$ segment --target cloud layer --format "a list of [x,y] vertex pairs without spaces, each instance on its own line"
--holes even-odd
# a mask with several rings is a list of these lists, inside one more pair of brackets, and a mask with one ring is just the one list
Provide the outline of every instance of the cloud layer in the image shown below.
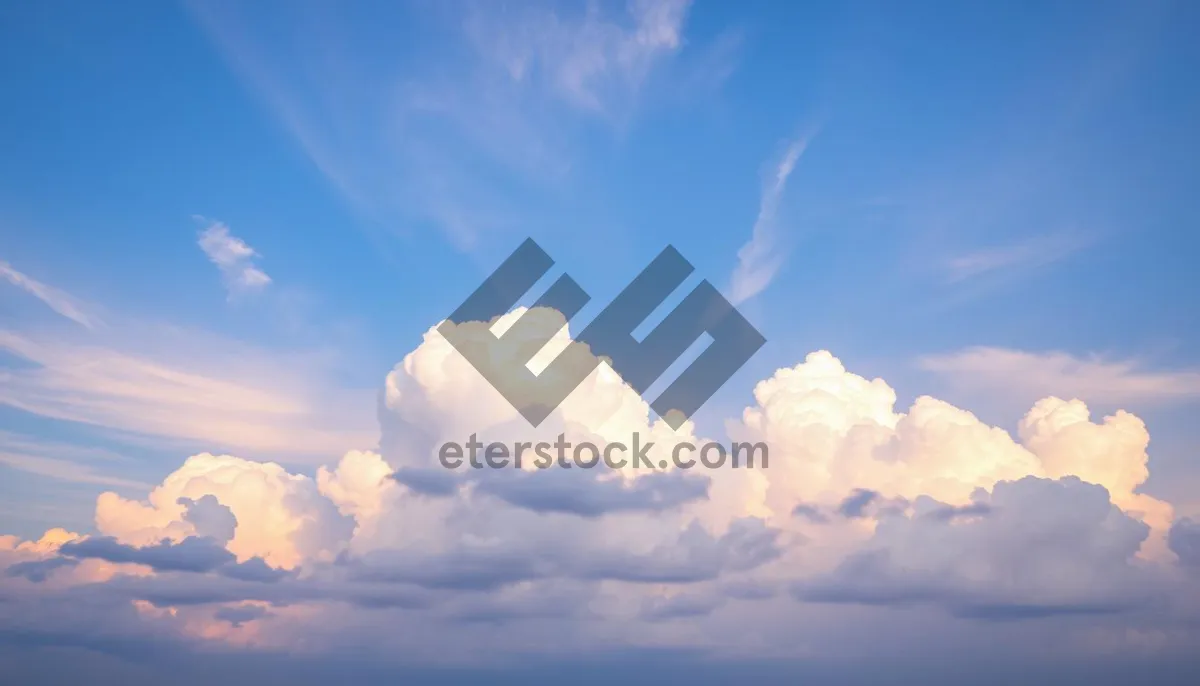
[[921,613],[928,631],[955,633],[951,626],[1062,622],[1056,642],[1072,651],[1094,646],[1133,652],[1145,649],[1128,631],[1148,623],[1163,636],[1187,635],[1186,604],[1171,613],[1156,612],[1167,596],[1194,597],[1195,526],[1138,489],[1148,476],[1148,432],[1139,418],[1123,411],[1095,421],[1082,401],[1045,398],[1024,415],[1016,437],[942,401],[924,396],[902,411],[889,384],[855,375],[829,352],[818,352],[756,384],[753,404],[727,426],[730,439],[764,441],[771,449],[770,468],[682,471],[675,468],[446,470],[436,460],[439,444],[477,434],[481,441],[587,440],[603,446],[638,433],[655,441],[655,456],[682,440],[699,441],[690,423],[673,433],[604,365],[535,432],[434,330],[386,376],[380,411],[382,439],[377,449],[352,451],[308,477],[273,463],[205,453],[194,455],[139,500],[105,492],[97,501],[94,536],[54,530],[37,542],[0,537],[4,615],[0,629],[84,642],[99,640],[92,625],[132,643],[168,639],[189,650],[202,645],[257,651],[338,652],[352,644],[380,659],[421,664],[438,642],[492,636],[483,647],[453,659],[489,663],[515,651],[549,657],[634,648],[767,657],[803,646],[818,650],[841,631],[865,631],[896,613]]

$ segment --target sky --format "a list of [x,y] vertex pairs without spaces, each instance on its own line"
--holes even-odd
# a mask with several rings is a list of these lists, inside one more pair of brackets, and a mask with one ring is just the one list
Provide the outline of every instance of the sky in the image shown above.
[[[298,684],[546,681],[585,673],[598,682],[945,683],[1190,683],[1200,632],[1200,332],[1196,312],[1200,158],[1200,7],[1188,2],[713,2],[230,1],[0,3],[0,656],[0,673],[19,683],[221,681],[237,686],[287,678]],[[669,244],[696,268],[658,316],[707,279],[768,341],[678,432],[647,405],[703,348],[697,345],[641,398],[604,364],[539,428],[530,428],[436,328],[525,238],[533,238],[556,263],[519,305],[528,308],[555,278],[568,273],[592,298],[548,348],[565,344]],[[443,470],[437,446],[476,433],[508,442],[558,434],[606,445],[639,433],[667,452],[680,441],[762,441],[772,452],[767,469]]]

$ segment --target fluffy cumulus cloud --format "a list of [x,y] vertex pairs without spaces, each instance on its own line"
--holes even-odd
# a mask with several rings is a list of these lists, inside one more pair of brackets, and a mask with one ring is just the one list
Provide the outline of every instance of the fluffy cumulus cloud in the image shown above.
[[254,462],[235,457],[200,454],[189,458],[141,501],[127,499],[108,491],[99,497],[96,509],[96,530],[126,545],[146,546],[166,540],[178,542],[189,537],[218,533],[217,538],[227,538],[227,549],[241,561],[258,556],[273,566],[291,570],[307,560],[332,560],[354,528],[354,519],[340,513],[335,503],[321,494],[317,481],[307,476],[292,474],[278,464]]
[[[914,499],[923,495],[951,505],[968,505],[977,489],[1030,476],[1060,478],[1074,475],[1105,488],[1113,501],[1134,517],[1152,527],[1160,541],[1170,523],[1173,509],[1167,504],[1136,491],[1148,479],[1148,433],[1142,420],[1124,411],[1095,423],[1083,402],[1049,397],[1038,402],[1019,423],[1019,441],[1002,429],[985,424],[969,412],[928,396],[918,397],[907,412],[897,412],[895,392],[881,379],[869,380],[851,373],[828,351],[809,354],[804,364],[781,370],[755,387],[757,406],[747,409],[733,431],[738,436],[764,441],[772,447],[774,460],[763,502],[776,520],[794,514],[798,504],[819,513],[815,506],[840,504],[858,488],[885,498]],[[1149,553],[1161,554],[1165,548],[1155,545]]]
[[[141,499],[101,494],[90,536],[55,530],[35,542],[0,537],[3,632],[22,631],[49,641],[97,639],[82,628],[103,620],[110,637],[312,652],[365,651],[389,660],[429,661],[451,637],[477,646],[461,660],[488,661],[518,651],[537,654],[660,648],[771,656],[847,650],[843,638],[918,612],[950,641],[962,640],[962,625],[1060,622],[1047,639],[1071,650],[1144,650],[1134,635],[1187,636],[1194,615],[1165,613],[1148,629],[1146,609],[1194,595],[1200,528],[1139,490],[1149,475],[1146,425],[1125,411],[1097,420],[1080,401],[1045,398],[1020,419],[1015,436],[947,403],[926,396],[901,409],[889,384],[855,375],[829,352],[818,352],[756,384],[753,404],[727,425],[727,436],[702,437],[690,423],[673,432],[604,364],[535,430],[435,329],[386,376],[380,401],[381,443],[334,457],[310,477],[276,464],[206,453],[192,456]],[[460,467],[447,470],[438,460],[443,443],[587,442],[601,449],[630,442],[635,434],[650,447],[650,464],[620,468]],[[659,464],[679,441],[761,441],[771,452],[767,468],[682,469]],[[529,366],[539,369],[570,340],[564,326]],[[477,330],[506,331],[519,312]]]
[[894,512],[882,517],[866,546],[843,560],[831,575],[795,585],[795,594],[803,600],[881,605],[923,603],[943,605],[956,614],[987,619],[1007,619],[1058,614],[1115,612],[1140,604],[1151,585],[1140,585],[1134,558],[1149,529],[1111,503],[1105,488],[1069,477],[1058,481],[1027,476],[1019,481],[997,483],[991,492],[977,491],[972,506],[951,507],[925,496],[919,497],[908,512]]

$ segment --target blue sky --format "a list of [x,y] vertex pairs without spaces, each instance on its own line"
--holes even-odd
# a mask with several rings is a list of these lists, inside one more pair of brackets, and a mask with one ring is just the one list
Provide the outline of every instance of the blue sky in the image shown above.
[[887,380],[903,413],[919,396],[934,395],[1011,434],[1034,402],[1050,395],[1087,402],[1094,422],[1121,409],[1138,415],[1149,428],[1150,477],[1137,491],[1171,504],[1177,518],[1200,515],[1195,413],[1200,397],[1200,335],[1195,314],[1200,120],[1198,7],[1188,2],[836,3],[561,3],[315,2],[73,3],[0,3],[0,68],[6,93],[0,127],[0,532],[35,540],[50,526],[97,535],[96,497],[106,490],[139,501],[192,454],[229,454],[311,477],[347,450],[386,450],[389,385],[406,355],[527,235],[538,241],[594,298],[579,327],[668,243],[677,248],[761,330],[769,342],[696,416],[698,432],[719,436],[750,405],[755,382],[828,349],[854,374]]

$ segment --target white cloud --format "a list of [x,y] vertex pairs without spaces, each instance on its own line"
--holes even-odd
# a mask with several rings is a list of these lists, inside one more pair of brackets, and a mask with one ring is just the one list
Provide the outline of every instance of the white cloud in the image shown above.
[[790,143],[762,190],[759,210],[752,232],[751,239],[738,251],[738,263],[731,277],[730,294],[731,301],[736,305],[755,296],[766,288],[774,278],[783,261],[777,234],[776,217],[780,200],[786,188],[787,181],[800,157],[808,145],[808,137],[803,137]]
[[278,464],[254,462],[233,457],[201,454],[191,457],[149,494],[146,503],[125,499],[110,491],[99,496],[96,511],[96,525],[101,534],[115,537],[121,543],[144,546],[166,539],[181,541],[189,536],[201,535],[193,502],[212,495],[236,517],[235,532],[227,547],[242,561],[258,556],[274,567],[292,569],[304,561],[331,560],[353,530],[353,521],[341,516],[334,505],[320,494],[316,483],[309,477],[289,473]]
[[[387,377],[380,410],[384,438],[380,452],[350,452],[312,477],[270,463],[209,454],[194,455],[139,501],[105,493],[96,504],[98,532],[115,537],[68,548],[79,564],[57,562],[59,547],[0,539],[0,556],[23,562],[0,586],[28,593],[56,583],[43,602],[133,600],[164,635],[227,642],[254,637],[255,645],[304,651],[315,645],[333,653],[348,645],[389,660],[417,661],[450,636],[479,646],[469,658],[484,664],[507,655],[568,655],[628,648],[694,648],[759,656],[835,646],[839,633],[870,630],[887,615],[829,614],[823,603],[936,604],[971,622],[1083,615],[1089,628],[1127,626],[1124,612],[1160,591],[1173,566],[1167,551],[1147,548],[1171,526],[1171,506],[1135,492],[1148,476],[1148,432],[1135,416],[1120,412],[1095,423],[1083,403],[1045,398],[1021,420],[1018,439],[943,401],[923,396],[902,412],[888,383],[853,375],[829,352],[819,352],[757,384],[754,403],[728,430],[736,440],[763,440],[771,447],[769,469],[723,469],[680,475],[677,470],[459,471],[447,473],[436,461],[443,440],[538,440],[543,430],[534,431],[434,330]],[[658,455],[680,439],[697,440],[689,425],[678,435],[653,421],[645,402],[602,367],[545,422],[545,436],[607,443],[639,431],[657,441]],[[584,512],[579,503],[606,503],[614,488],[636,491],[666,475],[707,480],[704,496],[661,502],[658,510],[600,506]],[[145,561],[178,571],[114,576],[91,586],[72,586],[94,558]],[[452,481],[449,489],[422,489],[388,477],[396,468],[439,471]],[[258,557],[291,573],[229,566],[216,546],[224,547],[246,566]],[[270,608],[239,628],[229,622],[246,604]],[[505,497],[495,485],[519,477],[526,497]],[[0,628],[47,621],[29,608],[26,620],[3,617]],[[969,633],[971,624],[934,624],[924,632]],[[1186,552],[1190,532],[1179,528],[1171,545]],[[1055,641],[1078,640],[1075,629],[1059,625]],[[802,503],[822,517],[795,516]],[[799,602],[776,592],[791,587]]]
[[224,283],[231,297],[241,293],[253,292],[261,290],[271,283],[271,278],[254,264],[259,254],[241,239],[232,235],[228,226],[220,222],[211,222],[199,234],[198,244],[211,261],[220,271]]
[[740,422],[731,428],[737,438],[767,441],[774,453],[765,503],[776,519],[789,518],[796,504],[836,504],[855,489],[869,489],[889,497],[913,498],[923,494],[951,503],[967,502],[973,490],[1003,480],[1040,472],[1037,458],[1015,442],[1006,431],[986,425],[968,412],[927,396],[918,398],[907,413],[897,411],[895,391],[881,379],[868,380],[847,371],[838,359],[827,352],[811,353],[802,364],[778,370],[773,377],[758,383],[755,389],[756,406],[746,409]]
[[1148,432],[1139,418],[1121,411],[1095,424],[1083,402],[1046,398],[1036,404],[1021,421],[1020,444],[1002,429],[986,425],[970,413],[928,396],[918,397],[906,414],[894,411],[895,392],[880,379],[869,381],[850,373],[827,352],[810,354],[803,365],[781,370],[754,389],[758,405],[745,411],[742,422],[731,429],[739,439],[763,440],[773,448],[773,463],[763,501],[773,521],[790,518],[796,505],[835,507],[854,489],[867,489],[884,497],[911,500],[923,495],[954,505],[968,505],[976,489],[1029,476],[1060,478],[1073,474],[1108,489],[1115,504],[1153,528],[1143,554],[1160,558],[1165,552],[1165,536],[1172,517],[1171,505],[1135,491],[1148,479]]
[[1166,536],[1174,515],[1172,505],[1137,491],[1149,476],[1149,433],[1141,419],[1131,413],[1119,411],[1097,423],[1092,421],[1088,407],[1080,400],[1065,401],[1054,396],[1039,400],[1019,424],[1020,440],[1039,458],[1047,475],[1057,478],[1076,476],[1088,482],[1105,486],[1116,505],[1151,526],[1151,536],[1143,550],[1146,554],[1161,557],[1167,550]]
[[400,487],[391,477],[394,471],[376,452],[352,451],[345,454],[335,468],[320,467],[317,472],[316,480],[319,492],[333,503],[343,515],[353,517],[358,528],[355,535],[360,538],[368,538],[376,534],[372,529],[386,510],[389,500]]
[[1180,402],[1200,398],[1200,372],[1191,370],[1175,371],[1151,371],[1135,360],[1109,360],[1099,357],[1081,358],[1062,352],[1034,352],[992,347],[972,347],[957,352],[923,357],[918,361],[922,368],[939,374],[958,387],[1013,397],[1023,402],[1050,395],[1082,399],[1089,402],[1106,405]]
[[9,283],[35,297],[62,316],[90,329],[103,324],[98,316],[88,307],[69,294],[58,289],[38,281],[27,275],[18,271],[5,261],[0,260],[0,276],[4,277]]

